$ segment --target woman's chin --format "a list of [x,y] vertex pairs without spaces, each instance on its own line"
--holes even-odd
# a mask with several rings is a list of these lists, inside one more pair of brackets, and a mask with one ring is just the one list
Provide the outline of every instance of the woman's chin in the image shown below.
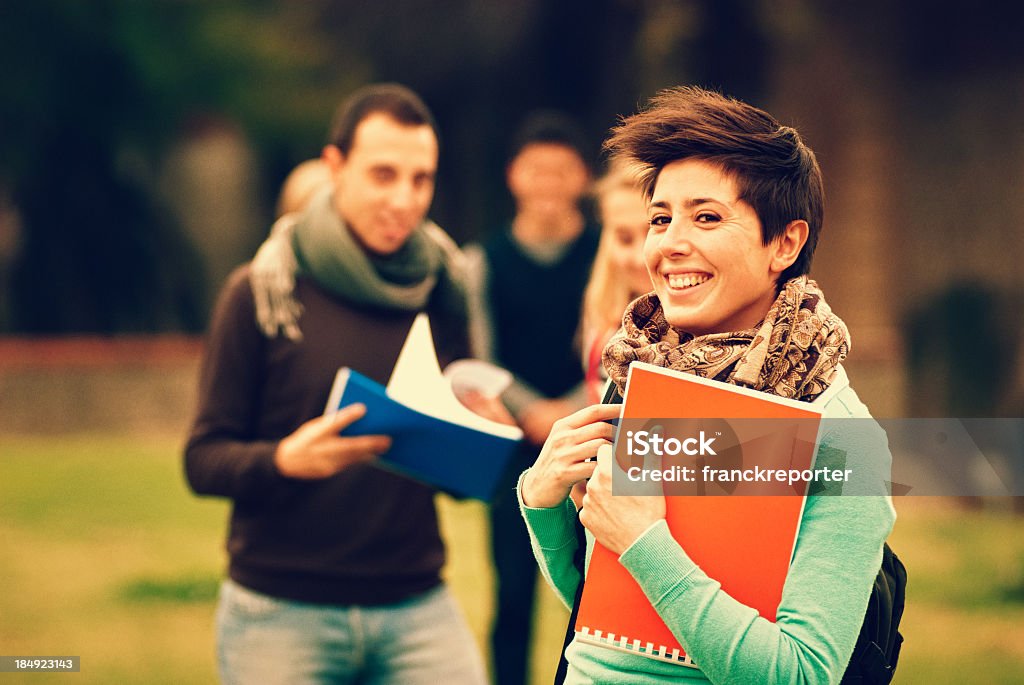
[[649,279],[642,281],[638,281],[633,284],[631,296],[635,299],[650,292],[654,289],[652,284]]

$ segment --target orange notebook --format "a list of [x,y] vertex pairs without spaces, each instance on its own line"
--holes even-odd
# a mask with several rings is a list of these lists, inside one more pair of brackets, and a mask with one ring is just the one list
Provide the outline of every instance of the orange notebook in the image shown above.
[[[615,447],[616,466],[626,473],[630,467],[643,465],[636,442],[633,455],[628,454],[627,431],[658,433],[665,439],[664,448],[679,446],[685,436],[703,436],[710,449],[705,454],[665,456],[657,468],[667,474],[669,466],[692,468],[691,482],[667,481],[643,484],[643,488],[660,488],[666,497],[668,527],[692,560],[733,598],[757,610],[766,619],[775,621],[805,501],[806,484],[720,481],[721,474],[748,473],[812,469],[822,404],[798,402],[634,361],[630,369]],[[696,667],[615,554],[595,543],[575,624],[576,640],[632,652],[651,658]],[[619,474],[613,484],[613,493],[621,492]],[[705,466],[717,473],[709,482]],[[689,443],[694,453],[701,440]],[[674,445],[666,439],[678,437]]]

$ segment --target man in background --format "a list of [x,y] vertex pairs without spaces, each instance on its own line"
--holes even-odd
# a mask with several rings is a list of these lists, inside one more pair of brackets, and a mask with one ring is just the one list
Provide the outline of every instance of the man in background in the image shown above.
[[491,360],[513,372],[515,381],[502,398],[527,436],[505,479],[509,486],[499,492],[491,506],[492,549],[498,587],[492,646],[496,682],[500,685],[520,685],[526,681],[536,581],[536,571],[528,536],[518,511],[514,488],[519,473],[532,465],[554,422],[584,405],[583,370],[574,342],[580,316],[581,301],[600,233],[589,224],[579,204],[591,180],[581,137],[573,121],[556,112],[537,112],[528,117],[513,140],[505,178],[515,203],[515,215],[509,225],[491,233],[480,245],[467,248],[475,310],[473,336],[476,355]]
[[387,84],[361,88],[342,104],[322,156],[331,184],[272,233],[252,263],[236,270],[222,292],[212,322],[200,380],[199,408],[185,452],[186,475],[196,493],[227,497],[233,502],[228,540],[229,566],[216,615],[220,675],[225,683],[483,683],[483,663],[470,632],[439,574],[445,557],[434,505],[434,489],[376,467],[371,461],[390,447],[389,436],[340,437],[339,431],[364,416],[365,407],[353,404],[328,417],[322,414],[337,369],[345,365],[385,384],[416,314],[429,312],[441,363],[467,355],[465,286],[455,243],[426,217],[434,192],[439,147],[433,117],[419,97],[402,86]]

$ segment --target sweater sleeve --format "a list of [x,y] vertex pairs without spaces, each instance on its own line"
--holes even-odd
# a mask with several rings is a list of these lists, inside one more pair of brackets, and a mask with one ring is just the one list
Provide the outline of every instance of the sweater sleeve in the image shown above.
[[[824,495],[808,497],[793,558],[774,624],[722,591],[719,583],[703,572],[672,537],[664,520],[649,530],[621,555],[620,562],[636,579],[663,620],[712,683],[758,682],[767,685],[779,683],[838,683],[851,656],[880,564],[883,544],[896,518],[890,498],[881,496]],[[883,444],[859,445],[861,449],[888,449]]]
[[240,502],[270,499],[295,486],[296,482],[281,475],[273,462],[278,440],[258,440],[259,408],[263,395],[263,349],[265,339],[256,326],[253,300],[246,267],[233,273],[220,296],[212,319],[199,381],[198,409],[185,450],[185,473],[189,484],[197,494],[229,497]]
[[521,513],[526,523],[534,555],[540,568],[541,574],[565,606],[571,609],[581,577],[574,563],[574,557],[579,544],[575,530],[576,509],[571,499],[567,498],[558,506],[550,508],[532,508],[524,504],[521,492],[523,477],[521,474],[516,490]]
[[486,256],[482,247],[476,243],[465,246],[463,249],[467,288],[467,300],[470,348],[472,356],[494,362],[491,316],[487,302],[487,269]]
[[[496,357],[494,341],[494,322],[489,303],[488,287],[489,273],[486,253],[480,244],[470,244],[463,249],[467,274],[470,348],[473,356],[501,366]],[[526,408],[537,401],[545,399],[543,394],[515,375],[511,384],[502,394],[502,401],[513,415],[518,418]]]

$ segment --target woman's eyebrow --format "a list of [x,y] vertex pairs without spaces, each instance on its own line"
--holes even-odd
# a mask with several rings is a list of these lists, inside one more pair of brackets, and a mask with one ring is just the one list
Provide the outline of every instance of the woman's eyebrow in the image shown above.
[[713,203],[728,205],[728,203],[714,198],[693,198],[683,203],[686,208],[691,209],[702,204]]
[[[716,203],[728,206],[730,206],[730,203],[712,198],[694,198],[686,200],[682,204],[685,209],[691,209],[697,206],[708,203]],[[649,208],[655,208],[668,210],[671,207],[669,201],[659,200],[651,203]]]

